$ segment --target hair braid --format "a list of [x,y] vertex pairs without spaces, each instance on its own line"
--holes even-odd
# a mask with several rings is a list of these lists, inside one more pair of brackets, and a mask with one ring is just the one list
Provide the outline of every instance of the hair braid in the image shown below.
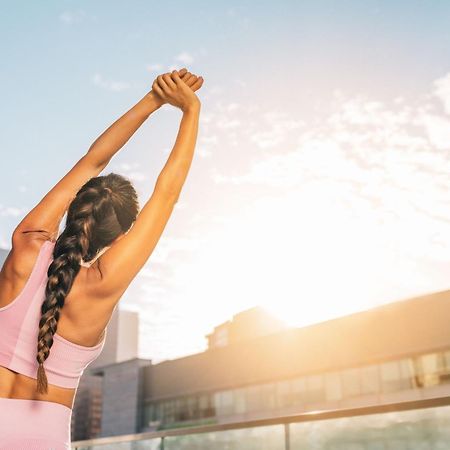
[[[121,176],[113,174],[105,177],[99,177],[89,180],[80,190],[68,209],[66,227],[57,240],[53,253],[53,260],[49,266],[47,273],[48,278],[45,290],[45,298],[41,307],[41,317],[39,323],[37,354],[36,358],[38,363],[37,380],[37,389],[39,393],[47,393],[48,387],[48,382],[44,367],[44,361],[48,358],[53,342],[53,337],[56,332],[61,309],[64,307],[65,299],[71,289],[76,276],[80,270],[82,259],[89,261],[93,259],[99,251],[121,233],[126,231],[120,223],[114,208],[114,187],[110,188],[101,183],[102,179],[125,180]],[[138,211],[137,197],[130,196],[136,201],[129,208],[129,216],[135,219]],[[127,188],[135,195],[134,189],[128,183]],[[124,224],[129,227],[131,222]]]

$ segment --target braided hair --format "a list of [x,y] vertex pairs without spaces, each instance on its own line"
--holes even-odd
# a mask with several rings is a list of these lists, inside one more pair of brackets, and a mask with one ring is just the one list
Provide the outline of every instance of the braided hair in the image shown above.
[[68,207],[65,228],[58,238],[53,251],[53,260],[49,266],[47,274],[48,278],[45,290],[45,299],[42,304],[40,317],[36,360],[39,364],[37,374],[37,392],[42,393],[48,393],[48,383],[44,367],[44,361],[48,358],[53,342],[53,336],[57,330],[57,325],[66,297],[70,291],[76,276],[80,270],[82,259],[86,262],[93,260],[102,249],[108,246],[120,235],[127,232],[136,219],[140,208],[136,192],[132,184],[126,177],[113,173],[103,176],[99,176],[91,179],[82,186]]

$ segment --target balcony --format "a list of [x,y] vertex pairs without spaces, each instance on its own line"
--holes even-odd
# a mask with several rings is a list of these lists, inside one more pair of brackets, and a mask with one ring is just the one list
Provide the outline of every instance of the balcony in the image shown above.
[[100,438],[92,440],[72,442],[72,450],[248,450],[395,450],[450,449],[450,397],[435,398],[347,409],[311,411],[295,415],[241,422],[182,428],[128,435]]

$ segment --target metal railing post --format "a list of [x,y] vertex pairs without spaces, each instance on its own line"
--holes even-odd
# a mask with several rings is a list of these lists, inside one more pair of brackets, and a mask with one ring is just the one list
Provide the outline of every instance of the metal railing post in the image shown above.
[[285,450],[290,450],[291,446],[290,445],[290,425],[289,423],[285,423],[284,427],[285,433],[284,432],[285,440]]

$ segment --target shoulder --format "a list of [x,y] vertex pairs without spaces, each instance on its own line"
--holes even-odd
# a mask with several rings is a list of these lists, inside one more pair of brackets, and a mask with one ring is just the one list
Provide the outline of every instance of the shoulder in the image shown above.
[[50,241],[51,239],[47,232],[39,231],[32,231],[22,232],[17,230],[13,233],[12,240],[12,253],[28,252],[32,252],[39,251],[42,246],[46,241]]
[[45,242],[50,240],[50,239],[45,232],[31,232],[23,233],[15,231],[13,235],[12,240],[12,248],[5,262],[5,269],[19,276],[27,276],[32,268],[41,249]]

